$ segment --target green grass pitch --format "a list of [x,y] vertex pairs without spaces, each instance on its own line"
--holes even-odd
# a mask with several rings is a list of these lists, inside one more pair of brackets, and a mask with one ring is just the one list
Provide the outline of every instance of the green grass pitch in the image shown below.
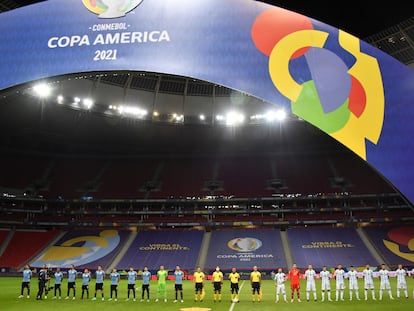
[[[288,303],[280,302],[275,304],[275,289],[273,281],[265,279],[262,283],[263,297],[260,303],[252,303],[251,298],[251,291],[249,281],[241,281],[240,303],[231,303],[230,298],[229,281],[225,281],[223,285],[222,302],[213,303],[213,285],[209,282],[205,282],[205,298],[203,302],[194,302],[194,296],[193,285],[191,281],[184,281],[184,303],[173,303],[175,296],[173,280],[167,283],[168,302],[155,302],[156,290],[156,281],[152,282],[150,286],[151,297],[150,302],[140,302],[141,292],[140,280],[137,284],[137,301],[125,301],[127,294],[127,281],[122,279],[119,286],[118,301],[108,301],[109,295],[109,280],[105,284],[105,301],[80,299],[81,291],[81,285],[79,279],[76,286],[76,300],[65,300],[67,288],[67,281],[62,284],[62,300],[52,300],[53,292],[49,293],[48,299],[39,301],[35,299],[37,291],[37,280],[32,278],[31,287],[31,298],[19,298],[21,283],[21,277],[0,277],[0,302],[1,310],[54,311],[90,311],[96,309],[101,311],[110,310],[120,310],[124,311],[133,310],[161,311],[178,311],[183,308],[206,308],[219,311],[248,311],[256,309],[261,311],[265,310],[289,310],[326,311],[339,309],[357,311],[369,311],[375,309],[375,311],[405,311],[414,308],[413,290],[414,286],[414,279],[407,277],[409,299],[404,298],[396,299],[396,280],[392,277],[391,282],[394,300],[388,299],[388,293],[384,293],[383,300],[371,300],[349,301],[349,291],[346,287],[344,294],[345,301],[335,302],[321,302],[320,281],[317,281],[317,289],[318,301],[306,302],[305,289],[305,282],[301,284],[301,302]],[[94,295],[94,279],[90,286],[90,298]],[[362,281],[360,281],[359,294],[363,299]],[[290,293],[289,284],[286,284],[288,298],[290,302]],[[332,298],[335,298],[335,291],[332,289]],[[192,309],[188,311],[204,311],[202,310]],[[378,299],[378,288],[375,293]]]

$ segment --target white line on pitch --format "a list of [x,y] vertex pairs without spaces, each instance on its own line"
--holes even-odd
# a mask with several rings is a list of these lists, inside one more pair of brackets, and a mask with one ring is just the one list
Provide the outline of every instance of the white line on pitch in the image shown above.
[[[233,311],[234,308],[236,304],[236,302],[232,301],[231,305],[229,309],[229,311]],[[241,286],[240,284],[239,292],[239,294],[245,282],[245,280],[243,280]]]

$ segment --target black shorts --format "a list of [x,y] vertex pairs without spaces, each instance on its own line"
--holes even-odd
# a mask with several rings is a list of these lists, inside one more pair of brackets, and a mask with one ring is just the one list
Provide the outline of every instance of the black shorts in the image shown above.
[[101,283],[96,283],[95,286],[95,290],[103,290],[103,285],[105,284]]
[[149,291],[149,284],[143,284],[142,287],[142,291]]
[[128,284],[128,290],[134,290],[135,288],[135,284]]
[[234,292],[238,293],[239,289],[239,283],[231,283],[231,292],[234,293]]
[[252,288],[253,290],[257,290],[259,293],[260,289],[260,282],[252,282]]
[[61,288],[61,284],[54,284],[54,288],[56,289],[60,289]]
[[89,286],[87,285],[82,285],[82,290],[85,291],[83,290],[88,290],[89,288]]
[[183,289],[182,284],[175,284],[175,291],[182,291]]
[[203,283],[195,283],[195,290],[197,291],[201,291],[203,288]]
[[30,282],[22,282],[22,288],[30,288]]
[[221,290],[222,284],[221,282],[213,282],[214,290],[217,291]]
[[70,289],[71,288],[75,288],[75,282],[68,282],[68,288]]
[[116,291],[118,289],[118,285],[111,284],[110,287],[111,291]]

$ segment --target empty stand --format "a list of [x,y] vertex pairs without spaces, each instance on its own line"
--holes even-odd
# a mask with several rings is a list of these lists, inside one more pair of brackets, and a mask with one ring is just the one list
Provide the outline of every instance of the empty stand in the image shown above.
[[139,198],[144,198],[146,193],[139,190],[145,182],[152,179],[155,172],[159,161],[158,159],[140,158],[121,158],[117,159],[112,159],[100,179],[100,185],[97,192],[91,195],[104,199],[117,198],[124,199]]
[[352,265],[357,266],[364,266],[368,263],[374,265],[376,261],[360,238],[358,234],[354,228],[292,228],[287,231],[288,238],[294,261],[299,267],[304,268],[311,264],[316,268],[320,269],[324,264],[328,267],[336,267],[339,263],[346,267]]
[[30,261],[36,254],[44,248],[58,235],[59,231],[57,230],[51,230],[49,231],[15,231],[13,236],[8,245],[6,249],[0,258],[0,267],[19,268]]

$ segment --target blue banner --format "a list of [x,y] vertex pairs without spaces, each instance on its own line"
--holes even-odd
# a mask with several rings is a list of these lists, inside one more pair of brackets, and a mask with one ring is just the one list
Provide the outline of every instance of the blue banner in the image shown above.
[[414,71],[380,50],[341,30],[305,16],[260,2],[248,0],[159,0],[56,0],[47,1],[0,14],[1,43],[0,48],[0,89],[5,89],[31,81],[73,73],[121,70],[159,72],[196,78],[232,88],[283,107],[322,130],[346,146],[368,163],[393,184],[413,203],[414,196],[414,147],[411,135],[414,131],[412,98],[414,94]]

